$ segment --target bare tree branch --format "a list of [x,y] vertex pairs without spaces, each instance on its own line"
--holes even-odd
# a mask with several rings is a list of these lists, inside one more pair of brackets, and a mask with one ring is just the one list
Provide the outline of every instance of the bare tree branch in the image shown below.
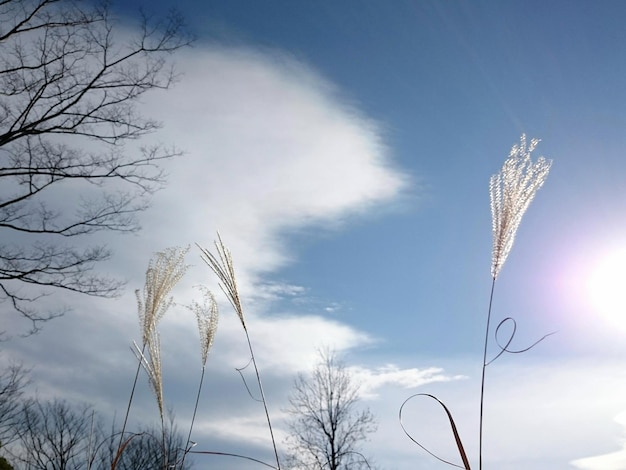
[[141,115],[136,102],[146,91],[168,88],[177,78],[169,62],[169,55],[189,43],[181,17],[174,12],[159,21],[142,13],[138,31],[134,34],[119,27],[106,2],[96,5],[78,0],[1,0],[0,5],[0,234],[0,302],[6,302],[12,311],[31,321],[34,330],[58,313],[39,313],[35,305],[49,291],[33,291],[32,286],[60,288],[92,295],[113,296],[122,285],[92,273],[97,262],[107,259],[109,253],[101,247],[80,251],[61,242],[64,238],[82,236],[100,231],[132,232],[138,230],[136,215],[147,208],[149,194],[163,186],[165,179],[160,163],[181,153],[159,145],[147,147],[133,155],[124,145],[159,129],[160,123]]

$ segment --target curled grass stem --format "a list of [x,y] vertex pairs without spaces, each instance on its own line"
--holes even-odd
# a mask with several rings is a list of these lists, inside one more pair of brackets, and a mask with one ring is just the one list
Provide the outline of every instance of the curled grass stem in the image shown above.
[[[400,425],[403,431],[408,438],[429,454],[441,462],[460,469],[471,470],[468,458],[463,445],[454,420],[452,414],[448,408],[443,402],[433,395],[424,393],[419,393],[410,396],[401,404],[399,411],[399,419]],[[438,456],[423,445],[412,436],[405,427],[403,423],[403,410],[407,403],[417,397],[426,397],[435,400],[444,410],[449,421],[451,430],[460,456],[463,463],[463,466],[453,463]]]

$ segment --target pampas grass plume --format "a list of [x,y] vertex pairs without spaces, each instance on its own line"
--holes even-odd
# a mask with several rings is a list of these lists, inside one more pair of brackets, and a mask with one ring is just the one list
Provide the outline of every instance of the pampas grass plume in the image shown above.
[[242,304],[238,290],[234,267],[231,252],[224,244],[218,232],[218,239],[215,244],[217,255],[215,255],[208,250],[198,246],[201,251],[201,257],[216,275],[220,282],[220,286],[233,307],[241,322],[245,331],[247,329]]
[[165,313],[173,303],[173,298],[169,296],[171,291],[184,275],[188,268],[184,263],[184,258],[189,248],[172,247],[156,253],[155,257],[150,260],[146,273],[146,280],[143,291],[137,290],[135,292],[137,299],[139,320],[142,333],[142,343],[147,344],[150,336]]
[[524,214],[534,197],[537,191],[544,183],[548,175],[552,162],[540,156],[536,162],[531,161],[531,154],[538,143],[539,139],[532,139],[527,147],[526,136],[522,134],[519,145],[514,145],[508,157],[499,173],[490,177],[490,192],[492,220],[493,241],[491,275],[495,281],[512,248],[516,233]]
[[210,290],[206,288],[202,288],[204,300],[202,304],[193,301],[188,307],[196,316],[200,338],[202,365],[205,366],[209,351],[213,343],[218,324],[219,315],[218,306],[214,296]]

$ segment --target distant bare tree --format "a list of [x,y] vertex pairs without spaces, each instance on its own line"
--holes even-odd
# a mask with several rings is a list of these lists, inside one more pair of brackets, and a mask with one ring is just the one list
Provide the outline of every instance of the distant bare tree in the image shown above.
[[12,364],[0,372],[0,447],[9,444],[15,437],[14,431],[17,425],[20,421],[22,404],[22,398],[24,389],[28,383],[28,377],[27,372],[20,364]]
[[159,128],[159,123],[140,114],[136,102],[146,91],[169,88],[175,77],[166,56],[189,43],[180,17],[174,13],[160,22],[143,15],[138,34],[132,35],[116,23],[105,1],[98,5],[90,1],[72,0],[0,0],[0,238],[0,301],[4,316],[12,312],[23,316],[35,332],[47,320],[62,313],[58,311],[41,311],[36,302],[53,288],[106,297],[118,294],[121,282],[93,273],[93,266],[111,255],[104,246],[77,247],[77,242],[68,243],[63,241],[105,230],[128,232],[138,230],[135,214],[146,208],[147,196],[165,182],[158,163],[178,153],[158,145],[130,152],[125,145]]
[[[144,428],[133,434],[126,434],[124,439],[126,443],[115,464],[115,470],[151,470],[166,469],[188,470],[192,467],[191,460],[183,460],[185,449],[184,450],[185,441],[184,436],[178,431],[174,423],[173,416],[166,426],[165,433],[158,427]],[[107,448],[99,453],[99,462],[96,468],[100,470],[110,470],[118,451],[118,442],[117,435],[113,434],[107,441]],[[165,446],[161,443],[164,436]],[[164,447],[167,455],[163,455]]]
[[287,442],[290,449],[288,464],[293,468],[311,470],[330,470],[371,468],[366,458],[360,452],[360,446],[377,427],[373,414],[367,409],[361,410],[357,408],[359,386],[353,379],[343,363],[337,359],[334,353],[321,353],[320,361],[310,377],[299,374],[295,382],[288,411],[292,418],[289,424],[291,432]]
[[[99,414],[89,405],[74,406],[63,400],[44,401],[30,399],[21,401],[19,411],[12,423],[10,438],[4,451],[17,468],[27,468],[31,470],[111,470],[115,460],[115,470],[154,470],[174,468],[187,470],[192,466],[188,460],[183,467],[184,441],[182,434],[177,431],[172,417],[163,434],[160,428],[144,428],[133,434],[127,434],[123,450],[117,457],[118,445],[118,433],[113,432],[109,435],[105,432]],[[166,441],[164,446],[162,442],[163,435]],[[168,455],[163,456],[163,448]]]
[[64,401],[58,400],[43,403],[37,400],[23,401],[19,422],[14,429],[16,438],[8,448],[12,459],[17,463],[23,464],[25,468],[36,470],[76,470],[86,468],[93,459],[92,452],[99,437],[98,431],[101,427],[95,423],[95,414],[90,406],[73,407]]

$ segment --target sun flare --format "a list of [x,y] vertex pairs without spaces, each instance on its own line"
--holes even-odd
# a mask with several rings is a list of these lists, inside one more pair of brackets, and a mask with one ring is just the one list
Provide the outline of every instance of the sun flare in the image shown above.
[[622,249],[612,252],[599,261],[592,270],[588,285],[588,290],[593,310],[611,325],[609,326],[618,327],[626,332],[626,247]]

